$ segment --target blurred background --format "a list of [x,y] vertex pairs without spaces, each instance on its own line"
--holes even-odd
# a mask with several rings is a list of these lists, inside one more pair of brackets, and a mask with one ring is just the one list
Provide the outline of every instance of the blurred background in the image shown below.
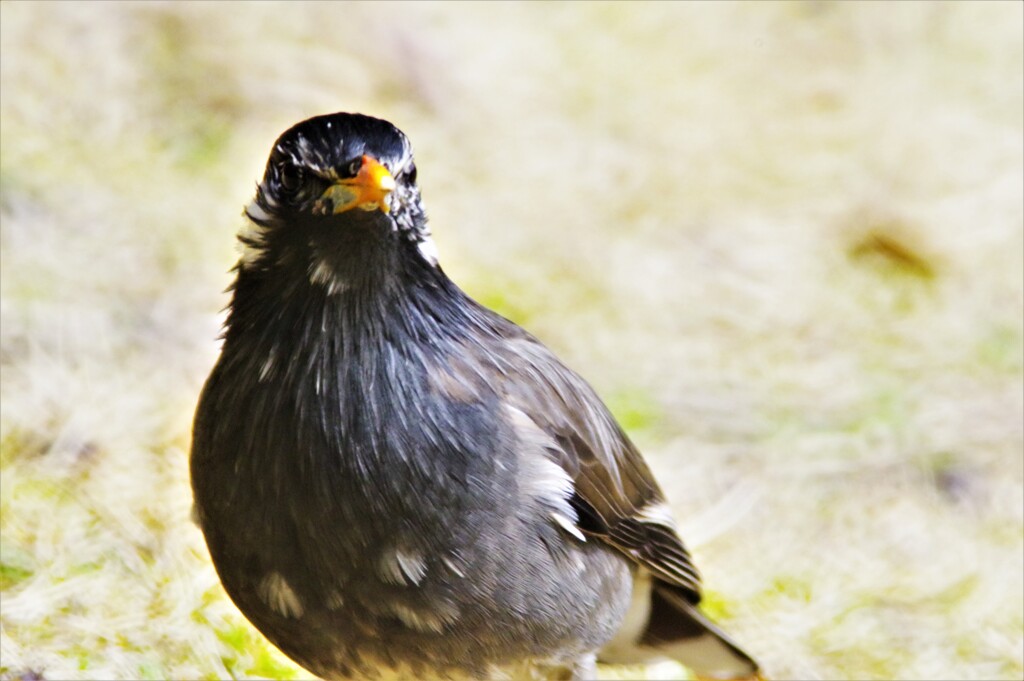
[[[528,328],[592,382],[643,450],[664,485],[705,577],[707,609],[779,679],[1021,679],[1024,671],[1024,3],[608,3],[7,3],[0,4],[0,217],[2,221],[2,475],[0,483],[0,678],[308,678],[261,638],[225,597],[190,515],[187,451],[196,396],[214,360],[241,216],[276,135],[305,117],[344,109],[387,118],[406,132],[416,146],[419,178],[444,268],[470,294]],[[603,668],[605,678],[670,678],[681,670]]]

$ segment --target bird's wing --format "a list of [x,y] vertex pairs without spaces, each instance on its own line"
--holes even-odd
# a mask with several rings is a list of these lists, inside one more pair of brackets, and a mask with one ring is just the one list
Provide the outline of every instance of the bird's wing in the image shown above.
[[523,414],[558,445],[545,450],[573,481],[570,503],[575,510],[577,527],[587,535],[604,541],[647,569],[656,577],[679,588],[694,605],[700,601],[700,576],[677,532],[668,504],[643,458],[594,391],[584,380],[564,365],[544,346],[510,322],[502,320],[507,325],[500,328],[502,338],[486,352],[497,367],[496,388],[508,407]]

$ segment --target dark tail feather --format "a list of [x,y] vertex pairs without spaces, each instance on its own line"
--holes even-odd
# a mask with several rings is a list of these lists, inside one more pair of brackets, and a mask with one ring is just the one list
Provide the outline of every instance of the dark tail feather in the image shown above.
[[647,627],[637,644],[680,662],[700,677],[710,679],[757,679],[761,678],[758,664],[680,593],[670,586],[655,581],[651,596],[651,609]]

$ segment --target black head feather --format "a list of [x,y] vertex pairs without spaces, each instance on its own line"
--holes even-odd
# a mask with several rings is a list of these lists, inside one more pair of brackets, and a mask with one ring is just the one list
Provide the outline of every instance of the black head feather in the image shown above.
[[312,118],[293,126],[278,138],[270,155],[258,197],[263,199],[260,206],[271,213],[285,217],[309,211],[319,192],[335,180],[355,176],[363,155],[368,155],[384,165],[395,177],[398,184],[415,187],[416,174],[410,141],[402,132],[386,121],[359,114],[336,113]]
[[[326,281],[326,272],[318,258],[342,245],[370,239],[403,241],[414,246],[420,257],[433,265],[437,262],[416,180],[417,173],[410,142],[404,134],[389,122],[359,114],[337,113],[311,118],[294,126],[281,135],[275,143],[254,200],[244,212],[252,224],[239,235],[243,248],[242,268],[267,269],[276,263],[301,261]],[[393,175],[396,187],[386,198],[390,211],[350,211],[334,215],[317,210],[317,203],[324,191],[334,183],[356,176],[364,154],[382,165]]]

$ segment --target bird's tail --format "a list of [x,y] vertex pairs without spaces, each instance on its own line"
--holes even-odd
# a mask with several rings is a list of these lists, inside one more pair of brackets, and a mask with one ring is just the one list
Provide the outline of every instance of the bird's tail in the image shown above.
[[651,595],[651,609],[646,629],[638,642],[641,647],[650,648],[662,655],[677,660],[689,668],[701,679],[734,680],[754,680],[763,678],[758,664],[720,629],[673,587],[655,581]]

